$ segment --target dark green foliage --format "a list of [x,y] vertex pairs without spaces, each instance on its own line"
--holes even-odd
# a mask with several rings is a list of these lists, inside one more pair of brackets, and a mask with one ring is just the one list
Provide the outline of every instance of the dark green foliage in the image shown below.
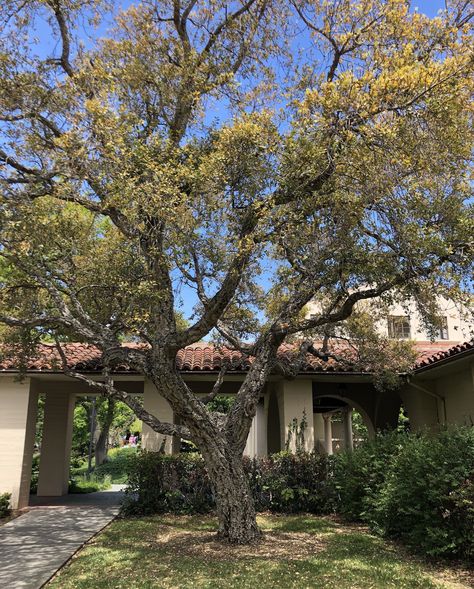
[[218,412],[226,414],[229,412],[235,400],[235,397],[222,395],[218,395],[207,404],[208,410],[212,412]]
[[7,493],[2,493],[4,494],[0,494],[0,518],[6,517],[10,515],[11,511],[10,506],[10,502],[11,494]]
[[186,454],[174,456],[168,456],[158,453],[144,451],[138,455],[136,459],[130,462],[129,479],[123,506],[124,513],[128,515],[148,514],[170,512],[181,514],[196,513],[206,513],[214,507],[214,498],[202,458],[194,454]]
[[375,525],[388,536],[399,538],[409,545],[429,555],[456,556],[474,561],[474,428],[449,428],[435,436],[425,435],[408,438],[402,450],[392,460],[371,517]]
[[307,512],[316,514],[327,513],[332,510],[335,499],[332,471],[333,463],[332,458],[318,453],[306,453],[300,452],[296,454],[283,452],[266,458],[250,459],[245,459],[245,467],[248,472],[252,491],[256,504],[257,510],[287,513]]
[[32,469],[30,485],[30,493],[37,493],[39,474],[39,468],[40,456],[38,453],[33,455],[32,464]]
[[474,562],[474,428],[452,427],[435,434],[426,433],[414,435],[392,433],[384,435],[364,444],[352,452],[336,456],[334,481],[338,496],[337,510],[350,519],[364,521],[380,534],[399,539],[418,551],[430,555],[460,557]]
[[338,511],[348,519],[365,521],[370,524],[373,510],[377,503],[380,490],[385,481],[388,465],[401,450],[408,439],[406,434],[393,432],[379,435],[373,440],[366,440],[352,452],[344,452],[336,455],[334,469],[334,484],[338,497]]
[[[126,514],[147,514],[164,512],[185,513],[202,513],[212,510],[215,506],[213,493],[202,459],[196,454],[168,456],[159,453],[143,452],[131,465],[125,510]],[[328,457],[313,453],[309,454],[299,453],[295,455],[288,453],[281,453],[265,459],[244,459],[244,466],[249,477],[251,489],[254,496],[257,510],[290,513],[302,512],[323,513],[330,511],[335,499],[330,473],[332,461]]]

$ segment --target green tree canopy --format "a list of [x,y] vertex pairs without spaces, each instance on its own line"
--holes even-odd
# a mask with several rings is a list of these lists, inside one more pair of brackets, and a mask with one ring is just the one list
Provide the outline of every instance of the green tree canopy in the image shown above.
[[[257,0],[146,0],[115,14],[108,4],[93,0],[5,0],[0,33],[0,228],[2,275],[0,318],[27,350],[47,334],[59,343],[65,337],[95,344],[103,352],[105,382],[96,383],[64,366],[66,373],[124,401],[158,432],[190,438],[202,451],[217,493],[222,536],[244,543],[259,535],[239,462],[260,394],[277,360],[277,349],[287,338],[304,335],[303,350],[321,355],[313,340],[335,333],[372,333],[364,320],[347,322],[361,301],[414,296],[425,315],[436,316],[436,294],[456,295],[472,268],[471,152],[472,140],[473,41],[468,2],[451,0],[436,19],[412,11],[408,0],[309,1]],[[226,418],[217,418],[187,386],[174,367],[178,349],[215,334],[255,359]],[[182,425],[161,423],[110,381],[114,364],[126,362],[151,380],[171,404]],[[180,284],[195,293],[196,305],[189,324],[176,321]],[[316,297],[321,307],[312,317],[304,317],[304,306]],[[47,28],[53,43],[34,41],[40,25]],[[121,345],[125,336],[148,347]],[[101,33],[87,35],[95,23],[102,23]]]

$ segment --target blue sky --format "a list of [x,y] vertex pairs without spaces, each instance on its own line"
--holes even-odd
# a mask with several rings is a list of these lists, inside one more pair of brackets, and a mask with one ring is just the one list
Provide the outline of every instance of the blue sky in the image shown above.
[[[36,32],[40,41],[39,52],[42,54],[51,52],[52,47],[51,43],[56,43],[51,37],[49,26],[43,21],[40,20],[36,22]],[[431,17],[436,16],[439,10],[445,8],[445,0],[420,0],[416,1],[412,1],[412,10],[417,10],[426,14]],[[189,287],[183,286],[180,290],[179,295],[182,305],[182,309],[185,316],[189,317],[192,313],[192,309],[196,301],[195,293]],[[104,22],[97,31],[93,31],[86,25],[78,29],[77,33],[79,37],[84,37],[87,46],[92,39],[86,40],[87,36],[91,35],[92,37],[106,35],[108,27],[110,26],[110,19],[109,22]],[[125,8],[133,4],[138,3],[131,0],[117,0],[114,4],[115,8],[121,7]],[[213,116],[220,116],[225,119],[226,112],[226,108],[221,106],[214,110]],[[263,287],[269,286],[268,278],[262,275],[261,280]],[[55,46],[54,51],[58,51],[58,46]]]

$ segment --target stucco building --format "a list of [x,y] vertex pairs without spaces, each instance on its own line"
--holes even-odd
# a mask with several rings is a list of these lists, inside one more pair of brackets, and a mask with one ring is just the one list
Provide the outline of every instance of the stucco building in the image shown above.
[[[288,440],[292,424],[300,425],[305,420],[304,445],[307,450],[317,449],[331,453],[337,445],[351,448],[353,442],[351,411],[358,410],[371,435],[377,430],[396,426],[402,402],[414,428],[437,427],[447,423],[474,424],[474,343],[455,344],[442,342],[417,342],[418,360],[413,372],[401,390],[383,393],[374,388],[371,373],[351,370],[332,359],[325,362],[311,356],[292,380],[275,375],[270,378],[262,395],[247,443],[246,454],[253,456],[261,456],[284,449],[287,443],[294,449],[294,439]],[[15,363],[4,361],[0,366],[0,492],[11,492],[13,507],[22,507],[28,504],[31,468],[39,394],[45,394],[45,413],[38,488],[39,495],[54,496],[67,494],[75,396],[94,393],[82,384],[63,375],[54,347],[43,346],[36,360],[30,362],[25,378],[20,381]],[[197,344],[179,352],[176,365],[191,388],[198,394],[210,392],[225,356],[231,367],[226,376],[222,394],[235,394],[248,369],[248,360],[243,360],[239,352],[218,350],[207,344]],[[149,382],[124,366],[114,372],[114,380],[129,393],[143,396],[144,407],[164,421],[173,420],[173,413],[170,407]],[[65,350],[70,366],[94,378],[101,378],[100,354],[94,347],[82,344],[65,344]],[[159,449],[163,438],[144,425],[143,444],[147,449]],[[166,442],[166,451],[171,452],[179,446],[169,438]],[[333,419],[336,414],[340,417],[334,424]]]

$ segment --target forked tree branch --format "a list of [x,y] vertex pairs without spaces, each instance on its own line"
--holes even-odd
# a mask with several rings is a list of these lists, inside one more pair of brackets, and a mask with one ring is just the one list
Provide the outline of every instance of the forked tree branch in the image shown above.
[[66,355],[57,339],[55,346],[60,356],[62,363],[62,367],[64,374],[81,382],[85,383],[89,387],[99,392],[105,396],[120,400],[126,404],[136,415],[140,419],[158,433],[168,436],[179,436],[192,441],[192,437],[190,431],[185,427],[180,425],[163,422],[143,408],[143,407],[135,398],[124,391],[115,387],[108,368],[104,368],[103,375],[106,382],[99,382],[85,376],[69,367]]

